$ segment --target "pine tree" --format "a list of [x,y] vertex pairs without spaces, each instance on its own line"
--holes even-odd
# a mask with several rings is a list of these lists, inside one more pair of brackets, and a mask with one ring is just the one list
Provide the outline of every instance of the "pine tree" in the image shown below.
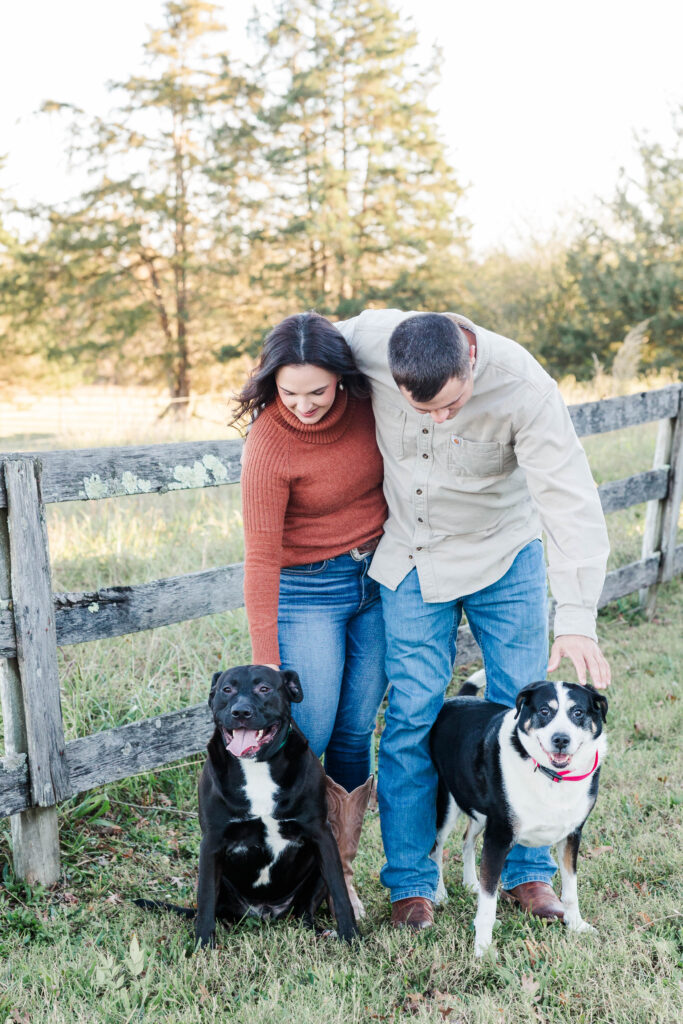
[[[252,88],[243,76],[234,72],[225,53],[207,51],[207,44],[225,29],[215,18],[216,5],[202,0],[171,0],[165,4],[165,27],[153,31],[145,47],[147,71],[110,86],[119,103],[111,116],[96,119],[62,104],[46,103],[46,110],[64,110],[71,118],[72,158],[85,167],[94,185],[64,207],[31,211],[35,219],[47,218],[50,228],[32,271],[43,283],[42,315],[53,323],[55,355],[81,361],[89,359],[110,378],[120,378],[125,366],[135,368],[136,380],[166,380],[170,395],[181,411],[189,396],[193,372],[212,359],[211,351],[225,336],[233,272],[220,275],[229,229],[240,236],[239,167],[247,165],[251,140],[248,127]],[[214,157],[212,138],[218,127],[232,140],[231,190],[222,190],[220,218],[216,214],[207,166]]]
[[456,276],[463,245],[463,226],[454,212],[461,192],[439,136],[429,97],[436,80],[437,53],[428,69],[415,66],[417,35],[386,0],[285,0],[274,23],[256,23],[264,51],[261,67],[265,96],[262,121],[264,199],[252,236],[264,249],[264,263],[259,285],[281,297],[284,312],[311,307],[331,316],[349,316],[372,303],[443,309],[457,306]]

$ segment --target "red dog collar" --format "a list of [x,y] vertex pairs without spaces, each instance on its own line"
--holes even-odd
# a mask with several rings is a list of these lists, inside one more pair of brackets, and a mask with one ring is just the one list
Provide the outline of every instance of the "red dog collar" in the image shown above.
[[590,776],[598,767],[599,756],[596,750],[594,765],[588,772],[582,775],[577,775],[573,776],[569,774],[569,770],[561,771],[557,772],[540,764],[532,758],[532,760],[535,766],[534,771],[540,770],[544,774],[551,778],[554,782],[569,781],[580,781]]

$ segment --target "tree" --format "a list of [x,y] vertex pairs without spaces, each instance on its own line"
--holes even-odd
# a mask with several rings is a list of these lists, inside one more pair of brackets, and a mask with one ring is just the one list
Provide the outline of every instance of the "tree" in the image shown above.
[[446,309],[457,305],[457,276],[464,249],[463,226],[454,212],[461,192],[437,131],[435,114],[428,104],[439,54],[426,70],[415,67],[416,32],[403,26],[401,17],[386,0],[284,0],[274,22],[257,21],[256,30],[264,50],[261,66],[265,99],[261,114],[262,166],[261,203],[251,235],[263,252],[263,271],[255,283],[287,304],[287,311],[313,307],[329,316],[350,316],[371,303]]
[[[46,219],[50,227],[31,268],[35,302],[26,315],[52,322],[55,354],[75,360],[89,359],[113,377],[125,375],[125,367],[134,366],[137,380],[166,378],[171,397],[182,405],[189,398],[192,374],[213,358],[211,350],[226,333],[226,311],[232,307],[231,284],[238,273],[224,259],[228,223],[236,239],[244,232],[240,217],[240,167],[248,165],[250,107],[255,93],[245,77],[234,72],[225,53],[207,53],[204,44],[225,29],[215,18],[216,5],[202,0],[169,0],[165,6],[165,28],[153,31],[145,48],[148,70],[110,87],[120,101],[111,117],[93,119],[65,104],[49,103],[45,109],[65,111],[71,116],[72,156],[87,169],[94,186],[63,207],[28,211],[39,220]],[[206,167],[213,158],[212,139],[218,124],[233,146],[232,164],[225,171],[219,232]]]
[[567,243],[558,238],[542,244],[529,239],[526,249],[513,255],[505,251],[493,251],[480,260],[468,264],[466,282],[469,294],[467,311],[474,321],[505,336],[513,338],[529,350],[549,371],[558,376],[576,372],[576,352],[561,343],[562,333],[575,314],[581,298],[576,285],[569,276],[566,265]]
[[568,253],[567,267],[582,298],[573,318],[567,320],[562,330],[562,345],[576,353],[584,367],[589,367],[592,352],[603,359],[614,355],[628,333],[645,321],[648,341],[644,348],[644,362],[655,367],[681,365],[683,348],[683,106],[674,117],[675,141],[670,153],[660,144],[640,140],[638,148],[642,174],[635,180],[622,171],[614,199],[606,206],[604,219],[584,222],[580,237]]

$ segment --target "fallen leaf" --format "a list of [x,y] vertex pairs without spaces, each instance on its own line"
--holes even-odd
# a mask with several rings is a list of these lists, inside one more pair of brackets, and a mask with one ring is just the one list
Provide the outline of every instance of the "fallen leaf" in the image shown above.
[[407,993],[405,997],[403,1007],[404,1011],[415,1014],[419,1011],[419,1007],[422,1002],[424,1002],[424,995],[418,992],[414,992],[410,993]]
[[609,845],[597,845],[599,846],[592,847],[585,851],[588,857],[596,857],[613,850],[613,846]]

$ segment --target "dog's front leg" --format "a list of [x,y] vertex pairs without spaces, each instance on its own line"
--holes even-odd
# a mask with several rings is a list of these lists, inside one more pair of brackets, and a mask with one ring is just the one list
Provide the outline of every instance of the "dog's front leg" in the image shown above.
[[581,837],[581,830],[580,828],[557,844],[562,886],[561,899],[564,909],[564,923],[570,930],[580,932],[595,932],[594,928],[582,919],[578,902],[577,877],[577,865],[578,853]]
[[215,948],[215,932],[216,908],[220,882],[222,858],[217,853],[210,843],[209,837],[205,835],[201,840],[199,858],[199,871],[197,895],[197,917],[195,929],[195,936],[196,944],[202,948],[208,946]]
[[491,944],[493,927],[496,919],[497,893],[498,885],[506,857],[513,844],[509,828],[501,824],[491,823],[490,818],[485,831],[480,868],[479,891],[477,911],[474,923],[475,931],[475,957],[481,957]]
[[349,943],[358,934],[358,929],[345,882],[337,844],[328,822],[324,821],[312,832],[312,838],[315,843],[319,866],[333,904],[338,934],[340,938]]

